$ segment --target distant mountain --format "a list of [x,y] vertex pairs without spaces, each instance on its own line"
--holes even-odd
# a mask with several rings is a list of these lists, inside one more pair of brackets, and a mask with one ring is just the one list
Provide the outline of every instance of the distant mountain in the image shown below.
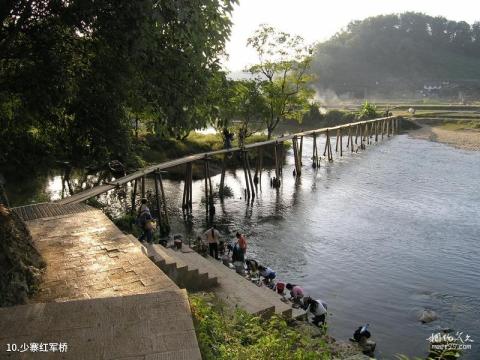
[[339,94],[348,93],[355,97],[363,97],[367,92],[369,96],[395,96],[423,92],[441,92],[453,96],[461,91],[480,92],[480,22],[471,25],[463,21],[457,22],[441,17],[434,17],[418,13],[404,13],[378,16],[352,22],[346,28],[327,41],[318,45],[315,52],[312,70],[318,76],[317,84],[318,88],[332,90]]

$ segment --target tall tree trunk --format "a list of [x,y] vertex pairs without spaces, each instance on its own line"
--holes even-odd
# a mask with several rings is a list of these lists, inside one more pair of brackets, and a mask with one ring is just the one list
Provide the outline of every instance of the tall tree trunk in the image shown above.
[[272,128],[268,126],[267,129],[267,139],[270,140],[272,136],[273,130]]

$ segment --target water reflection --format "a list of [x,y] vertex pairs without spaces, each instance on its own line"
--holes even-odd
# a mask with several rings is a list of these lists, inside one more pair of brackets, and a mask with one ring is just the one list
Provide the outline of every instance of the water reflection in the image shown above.
[[[480,269],[478,240],[480,232],[480,186],[480,156],[476,153],[457,150],[439,144],[398,136],[387,142],[369,146],[367,151],[356,153],[345,151],[343,158],[336,157],[333,163],[322,163],[319,169],[311,168],[311,140],[305,138],[301,179],[293,178],[293,157],[288,153],[279,189],[269,187],[274,171],[265,168],[253,204],[245,200],[243,172],[227,171],[226,183],[232,190],[233,196],[222,201],[216,200],[216,221],[225,239],[231,239],[237,230],[245,233],[249,242],[249,255],[277,270],[280,278],[302,284],[308,293],[325,299],[330,305],[329,332],[340,339],[348,339],[356,327],[368,321],[378,344],[378,358],[391,359],[395,353],[424,356],[428,345],[426,338],[441,327],[464,331],[475,340],[480,339],[480,286],[478,279]],[[164,183],[173,233],[183,232],[190,240],[207,227],[203,180],[193,182],[193,212],[185,218],[181,210],[183,182],[166,179]],[[98,198],[114,213],[123,214],[129,209],[130,184]],[[416,313],[425,307],[433,308],[441,317],[438,321],[423,326],[416,319]],[[54,174],[38,180],[35,188],[45,187],[45,192],[51,194],[62,187]],[[87,177],[72,183],[76,186],[89,186],[99,180]],[[478,359],[479,347],[465,353],[464,359]],[[146,179],[147,191],[154,193],[153,179]],[[214,185],[220,183],[220,175],[211,177]],[[319,150],[325,143],[319,142]]]

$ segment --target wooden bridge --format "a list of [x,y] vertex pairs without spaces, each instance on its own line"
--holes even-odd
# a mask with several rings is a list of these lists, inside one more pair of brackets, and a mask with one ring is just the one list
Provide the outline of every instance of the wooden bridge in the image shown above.
[[[386,117],[300,132],[257,143],[248,144],[242,147],[236,147],[191,155],[149,166],[108,183],[93,187],[49,204],[19,207],[14,209],[18,215],[26,220],[31,220],[49,215],[61,215],[64,208],[67,213],[74,213],[76,209],[75,205],[131,182],[133,186],[132,203],[132,212],[135,212],[135,201],[139,192],[143,198],[145,194],[145,176],[154,173],[157,206],[159,219],[168,222],[168,217],[162,180],[161,170],[185,164],[185,177],[182,208],[187,211],[192,211],[192,162],[203,161],[204,165],[205,193],[207,212],[213,212],[213,190],[210,177],[209,162],[213,156],[223,155],[222,174],[220,184],[220,194],[223,189],[226,166],[229,154],[239,151],[242,155],[246,192],[246,198],[255,198],[255,185],[261,176],[263,151],[266,147],[274,148],[275,176],[272,180],[272,186],[279,187],[283,163],[283,142],[292,141],[295,164],[295,175],[300,177],[302,168],[303,137],[309,136],[313,138],[312,161],[312,167],[319,167],[322,159],[326,161],[333,162],[332,138],[335,138],[335,149],[342,157],[344,151],[358,151],[358,149],[365,149],[366,145],[394,135],[399,129],[399,117]],[[249,157],[249,151],[258,150],[257,162],[253,177]],[[323,133],[326,139],[322,158],[321,151],[317,145],[317,140]],[[344,147],[343,140],[346,135],[347,139]]]

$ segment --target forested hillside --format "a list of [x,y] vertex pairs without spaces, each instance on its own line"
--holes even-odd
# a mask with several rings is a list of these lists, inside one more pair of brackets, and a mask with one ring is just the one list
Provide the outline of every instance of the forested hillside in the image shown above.
[[318,75],[318,87],[328,88],[340,93],[350,92],[357,96],[363,96],[364,92],[388,95],[422,88],[425,83],[445,82],[474,83],[480,79],[480,22],[471,25],[465,22],[455,22],[442,17],[434,17],[418,13],[407,13],[403,14],[383,15],[352,22],[343,30],[327,41],[318,45],[312,70]]

